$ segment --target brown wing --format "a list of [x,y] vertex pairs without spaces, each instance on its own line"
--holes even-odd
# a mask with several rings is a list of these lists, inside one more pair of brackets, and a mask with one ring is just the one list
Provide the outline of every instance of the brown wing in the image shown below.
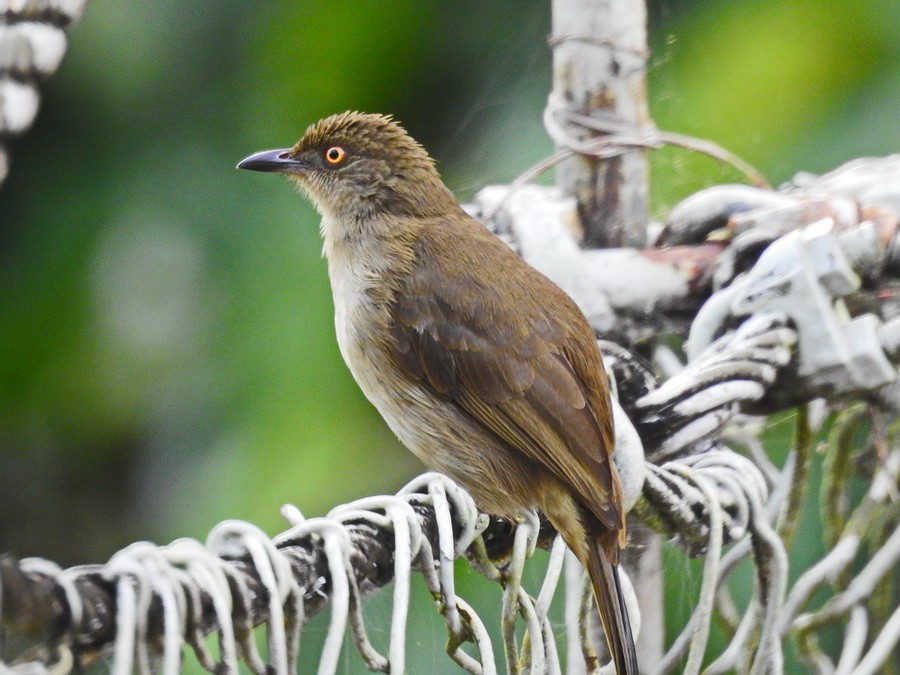
[[570,298],[475,222],[434,223],[419,245],[414,271],[403,284],[393,306],[395,356],[410,375],[461,408],[486,429],[557,476],[608,529],[621,529],[624,525],[621,507],[621,490],[609,457],[614,443],[608,389],[593,333]]

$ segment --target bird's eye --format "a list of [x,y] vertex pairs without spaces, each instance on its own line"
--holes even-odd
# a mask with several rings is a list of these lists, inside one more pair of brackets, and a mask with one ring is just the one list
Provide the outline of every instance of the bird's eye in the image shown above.
[[332,165],[338,165],[343,161],[346,155],[346,151],[340,146],[331,146],[324,153],[325,160]]

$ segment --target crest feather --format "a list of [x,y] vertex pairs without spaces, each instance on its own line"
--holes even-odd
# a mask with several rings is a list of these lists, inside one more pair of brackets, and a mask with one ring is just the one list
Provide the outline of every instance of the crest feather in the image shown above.
[[374,156],[393,156],[397,159],[408,160],[423,160],[429,165],[433,165],[433,161],[423,147],[408,134],[404,128],[389,115],[363,113],[358,111],[347,111],[323,119],[309,126],[303,136],[294,147],[295,152],[318,147],[333,143],[347,146]]

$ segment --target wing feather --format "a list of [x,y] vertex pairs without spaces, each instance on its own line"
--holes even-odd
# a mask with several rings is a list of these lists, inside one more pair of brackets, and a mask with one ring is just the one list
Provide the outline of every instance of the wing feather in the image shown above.
[[[437,250],[456,250],[472,257],[485,246],[495,247],[491,261],[501,260],[501,268],[490,271],[501,283],[486,277],[484,260],[473,259],[453,266],[426,246],[421,247],[417,266],[396,297],[392,310],[395,357],[408,374],[460,409],[511,448],[543,466],[570,488],[583,504],[608,529],[624,527],[619,485],[610,457],[614,440],[608,395],[599,350],[584,347],[596,344],[591,330],[569,297],[476,224],[485,237],[475,246],[453,246],[454,230],[439,228],[429,239]],[[521,295],[510,297],[510,288],[521,290]]]

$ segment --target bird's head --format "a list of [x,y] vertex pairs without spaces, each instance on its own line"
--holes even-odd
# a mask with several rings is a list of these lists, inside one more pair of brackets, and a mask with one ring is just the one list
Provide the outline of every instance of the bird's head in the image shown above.
[[432,160],[422,146],[409,136],[403,128],[389,116],[351,112],[344,112],[324,119],[310,126],[294,147],[258,152],[244,159],[236,167],[244,169],[288,174],[301,187],[321,213],[344,220],[362,220],[382,215],[403,216],[426,216],[442,213],[457,202],[442,183]]

